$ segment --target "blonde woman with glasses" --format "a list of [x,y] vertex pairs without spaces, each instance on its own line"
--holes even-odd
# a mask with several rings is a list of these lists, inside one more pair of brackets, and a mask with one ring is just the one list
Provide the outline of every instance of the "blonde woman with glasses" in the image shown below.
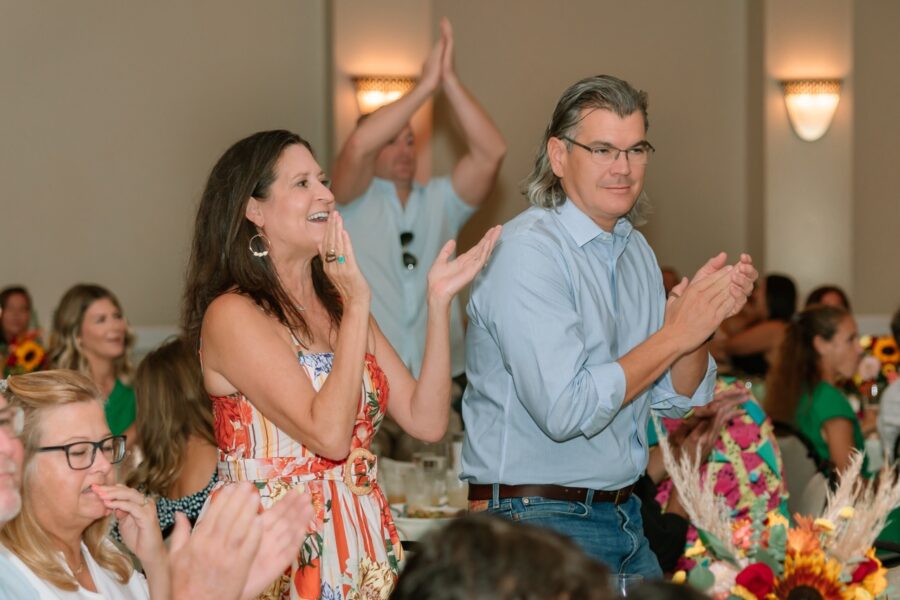
[[[125,457],[125,438],[111,433],[104,415],[104,401],[97,388],[86,376],[72,371],[55,370],[9,378],[6,399],[25,413],[20,437],[24,446],[21,511],[0,530],[1,553],[15,566],[42,598],[98,597],[124,599],[146,599],[151,592],[167,595],[169,586],[166,549],[159,534],[154,505],[138,492],[115,483],[115,465]],[[129,559],[119,552],[107,538],[108,518],[113,512],[118,520],[123,541],[142,562],[147,577],[135,573]]]

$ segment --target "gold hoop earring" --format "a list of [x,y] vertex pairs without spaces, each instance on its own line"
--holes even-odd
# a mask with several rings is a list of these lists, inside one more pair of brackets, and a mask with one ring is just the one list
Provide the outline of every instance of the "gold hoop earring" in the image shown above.
[[[250,238],[248,246],[250,251],[252,255],[258,258],[266,257],[269,253],[270,244],[268,239],[262,233],[258,233]],[[261,250],[254,250],[254,242],[258,237],[264,242],[264,248]]]

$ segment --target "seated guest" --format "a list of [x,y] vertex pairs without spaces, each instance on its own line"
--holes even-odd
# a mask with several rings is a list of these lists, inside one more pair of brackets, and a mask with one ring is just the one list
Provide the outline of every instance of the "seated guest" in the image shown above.
[[[878,419],[878,430],[882,440],[884,448],[889,454],[890,461],[897,460],[897,448],[900,437],[900,378],[898,378],[885,389],[880,398],[880,407]],[[900,341],[900,307],[894,314],[890,326],[894,339]]]
[[764,376],[775,359],[787,324],[796,310],[796,287],[790,278],[782,275],[770,274],[760,282],[757,298],[764,299],[763,319],[748,326],[744,329],[713,341],[711,350],[718,359],[727,356],[735,370],[748,376]]
[[839,287],[830,284],[817,287],[806,296],[805,307],[807,307],[818,304],[822,304],[841,308],[848,312],[852,312],[849,299],[845,292]]
[[766,411],[775,421],[793,423],[810,441],[820,460],[829,461],[840,472],[849,465],[852,449],[864,450],[864,436],[875,430],[874,413],[867,412],[864,421],[860,421],[846,397],[836,385],[839,380],[852,377],[859,362],[862,351],[858,342],[856,322],[844,309],[816,304],[804,310],[788,326],[781,349],[779,362],[774,366],[767,381]]
[[19,286],[11,286],[0,291],[0,363],[3,376],[25,373],[47,368],[47,359],[39,331],[32,323],[34,319],[32,309],[32,300],[26,288]]
[[[302,536],[287,524],[310,522],[315,515],[308,496],[290,493],[265,514],[257,514],[258,496],[252,485],[234,486],[220,492],[219,501],[207,511],[192,536],[185,515],[180,515],[172,537],[171,553],[166,553],[155,522],[155,512],[144,496],[129,488],[112,485],[112,465],[126,454],[120,437],[109,435],[98,390],[86,377],[71,371],[50,371],[0,380],[0,466],[8,476],[0,480],[0,598],[22,600],[37,598],[147,598],[150,591],[154,598],[233,600],[256,597],[294,558]],[[113,513],[121,522],[123,537],[144,563],[150,584],[131,568],[131,562],[106,539],[106,517]],[[69,442],[62,445],[45,445],[58,441]]]
[[144,357],[137,369],[134,380],[137,404],[137,429],[143,460],[127,478],[126,484],[154,497],[156,501],[158,521],[165,538],[175,525],[175,512],[184,513],[193,525],[196,521],[210,491],[216,481],[217,451],[213,430],[212,406],[203,386],[198,357],[179,338],[168,342]]
[[[767,510],[780,510],[786,514],[786,494],[782,474],[782,465],[772,423],[742,382],[731,378],[720,378],[717,382],[714,402],[706,407],[696,409],[688,419],[661,419],[673,451],[691,456],[699,446],[704,464],[700,470],[736,517],[746,516],[758,497],[768,496]],[[669,479],[658,448],[651,451],[647,474],[658,487],[648,506],[663,506],[665,520],[672,525],[668,532],[678,532],[676,517],[688,518],[686,511],[681,507],[677,492]],[[675,536],[653,539],[645,517],[645,532],[665,571],[674,571],[677,563],[679,568],[689,568],[693,565],[682,558],[686,543],[693,543],[697,536],[695,529],[684,526],[685,534],[677,548]],[[651,431],[647,442],[654,444],[655,432]],[[658,514],[650,517],[657,523],[660,519]]]
[[396,588],[390,596],[391,600],[431,599],[436,600],[521,600],[572,600],[605,599],[610,597],[606,568],[583,553],[575,543],[563,536],[550,530],[513,522],[485,514],[472,514],[452,521],[447,525],[424,538],[403,571]]
[[118,300],[110,291],[100,286],[91,284],[78,284],[69,289],[62,298],[54,313],[52,333],[50,339],[50,359],[54,368],[76,370],[88,376],[99,388],[106,399],[105,412],[112,435],[125,435],[129,448],[137,439],[134,426],[135,412],[135,398],[133,388],[129,385],[132,372],[130,360],[130,351],[134,341]]
[[[148,589],[155,594],[167,594],[169,586],[165,547],[158,532],[154,506],[135,490],[115,485],[113,466],[125,457],[124,437],[111,435],[103,414],[103,400],[94,384],[83,375],[69,371],[46,371],[9,378],[7,397],[11,404],[24,409],[24,428],[21,435],[25,446],[21,512],[5,525],[0,533],[3,553],[42,598],[91,597],[90,592],[113,598],[148,598]],[[143,563],[147,578],[134,572],[130,560],[120,553],[106,537],[108,530],[107,517],[113,511],[119,520],[123,541]]]

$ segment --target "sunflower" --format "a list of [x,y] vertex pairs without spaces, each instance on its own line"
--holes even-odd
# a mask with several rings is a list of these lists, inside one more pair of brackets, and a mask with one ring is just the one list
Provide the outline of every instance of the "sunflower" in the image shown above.
[[873,355],[879,359],[882,364],[896,364],[900,363],[900,350],[895,339],[891,336],[883,336],[875,340],[872,351]]
[[17,345],[15,352],[17,366],[21,368],[23,373],[29,373],[39,366],[42,362],[45,354],[43,348],[33,340],[27,340]]
[[839,580],[841,569],[841,565],[835,561],[827,559],[822,551],[818,551],[807,554],[789,553],[785,556],[784,575],[775,583],[774,596],[779,600],[847,600],[843,585]]

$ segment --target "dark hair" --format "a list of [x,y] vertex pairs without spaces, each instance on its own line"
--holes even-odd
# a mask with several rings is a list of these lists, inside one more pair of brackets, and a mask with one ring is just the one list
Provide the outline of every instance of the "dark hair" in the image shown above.
[[771,274],[766,277],[766,288],[765,292],[766,296],[766,306],[769,319],[787,321],[795,314],[797,297],[796,287],[792,279],[788,276],[777,274]]
[[814,348],[814,338],[820,337],[826,340],[832,339],[840,322],[850,314],[841,308],[823,305],[814,305],[800,312],[789,324],[785,331],[784,339],[780,348],[776,364],[770,369],[766,384],[765,409],[775,422],[793,423],[800,397],[805,393],[810,393],[821,380],[821,375],[818,352]]
[[645,581],[634,589],[628,591],[628,600],[708,600],[708,597],[695,588],[688,584],[677,584],[672,582],[662,581]]
[[[0,291],[0,316],[7,307],[7,303],[12,296],[17,295],[24,295],[28,304],[29,310],[31,310],[33,304],[31,296],[25,287],[16,285],[17,286],[9,286]],[[1,326],[0,329],[0,344],[7,344],[12,340],[6,340]]]
[[558,598],[573,600],[605,599],[609,597],[606,568],[586,555],[570,540],[551,530],[515,523],[483,513],[457,518],[441,529],[425,537],[401,574],[390,600],[409,600],[427,598],[431,600],[554,600]]
[[894,314],[891,321],[890,326],[892,334],[897,342],[900,343],[900,307]]
[[204,390],[198,355],[180,338],[174,338],[147,354],[138,366],[133,381],[136,398],[136,423],[143,459],[133,472],[128,475],[127,485],[158,496],[166,496],[182,472],[188,440],[192,436],[196,436],[215,446],[212,405]]
[[[232,289],[250,298],[268,314],[293,331],[297,328],[308,342],[311,335],[305,320],[283,286],[269,257],[255,257],[248,249],[251,238],[259,233],[255,225],[245,217],[246,206],[251,196],[264,202],[268,197],[271,185],[277,177],[276,166],[285,149],[291,145],[300,145],[313,152],[308,142],[296,134],[283,130],[259,132],[237,142],[226,151],[212,169],[197,211],[191,255],[187,273],[182,320],[187,342],[195,349],[199,347],[199,336],[204,313],[214,299]],[[340,322],[342,310],[339,294],[325,273],[319,256],[312,259],[312,278],[315,292],[335,324]]]
[[845,308],[848,312],[853,312],[852,311],[849,299],[845,292],[840,287],[829,284],[820,286],[811,291],[807,297],[805,303],[806,307],[817,304],[820,304],[825,296],[830,293],[835,294],[839,296]]

